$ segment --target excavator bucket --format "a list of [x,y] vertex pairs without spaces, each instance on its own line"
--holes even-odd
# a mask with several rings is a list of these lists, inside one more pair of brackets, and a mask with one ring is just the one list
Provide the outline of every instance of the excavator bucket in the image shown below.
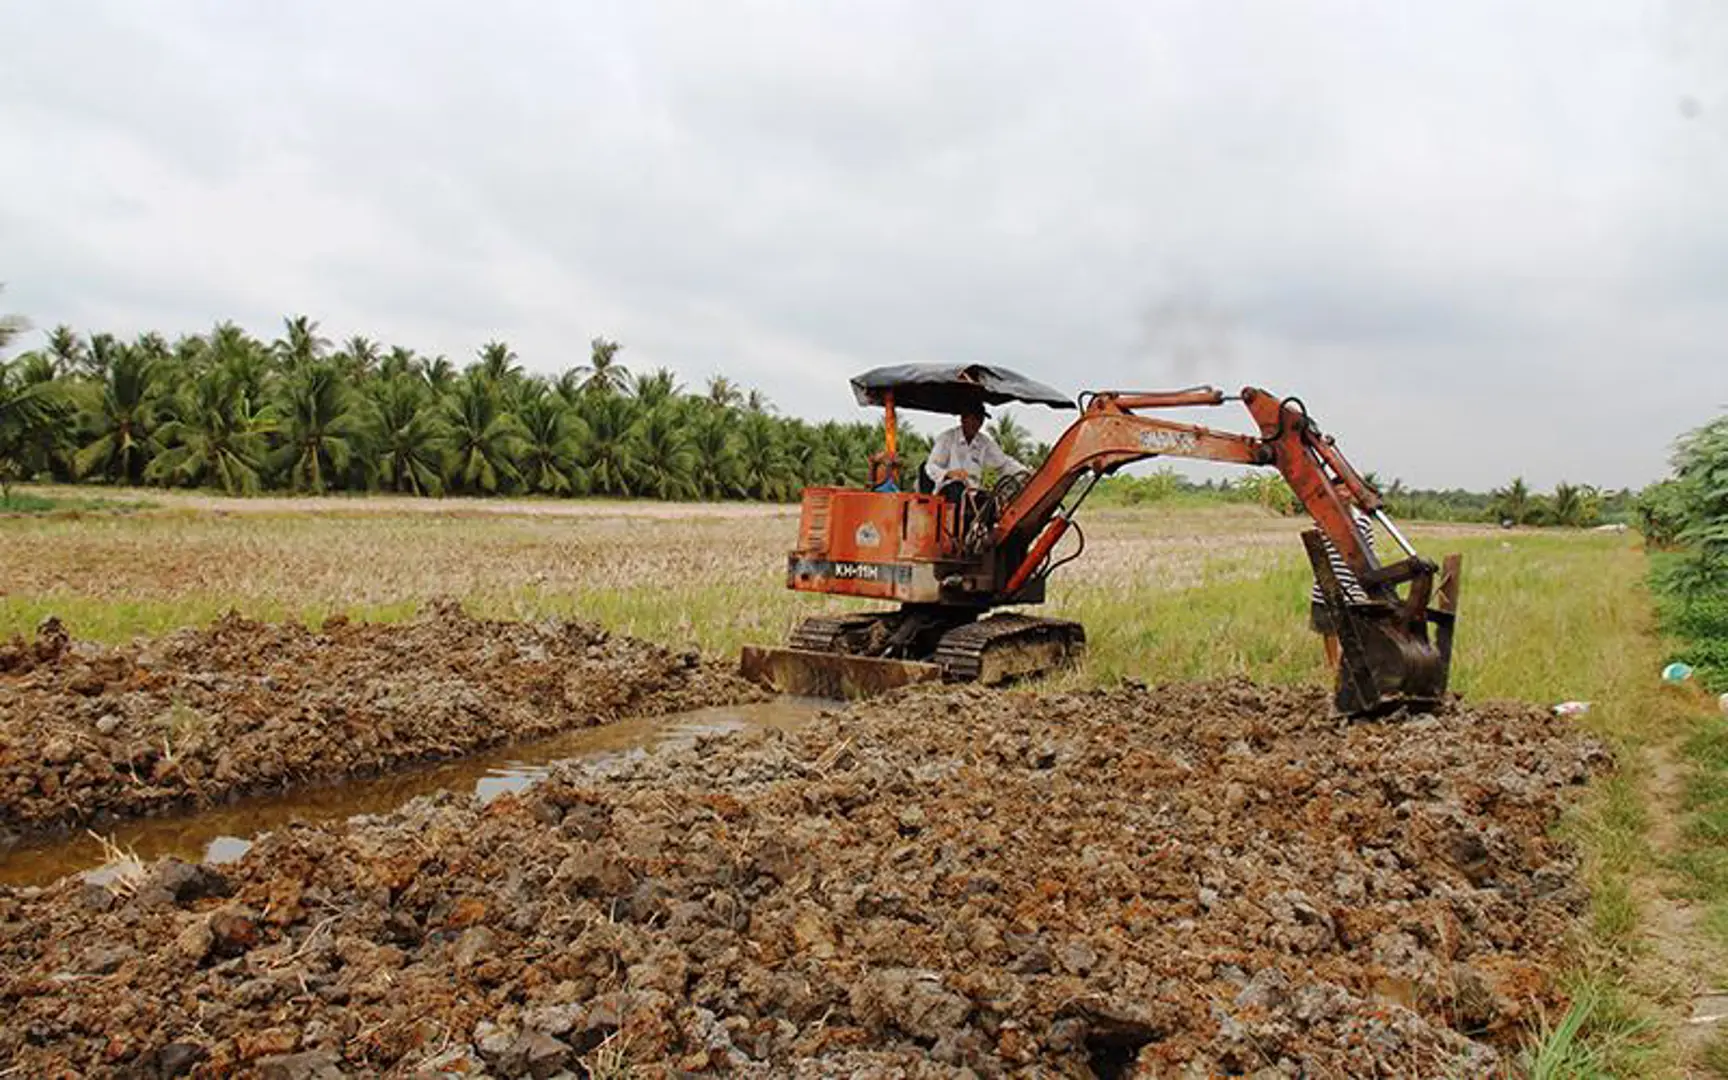
[[1304,532],[1304,540],[1324,602],[1337,628],[1341,654],[1335,700],[1337,711],[1352,717],[1373,717],[1404,708],[1414,711],[1432,711],[1444,700],[1447,690],[1461,568],[1461,555],[1449,555],[1443,560],[1437,589],[1432,580],[1432,564],[1412,574],[1407,600],[1396,604],[1382,601],[1351,602],[1339,583],[1320,532]]
[[944,673],[939,665],[925,662],[880,658],[786,647],[772,648],[744,646],[740,660],[740,672],[745,678],[779,693],[797,696],[850,700],[874,696],[895,688],[921,682],[939,681]]

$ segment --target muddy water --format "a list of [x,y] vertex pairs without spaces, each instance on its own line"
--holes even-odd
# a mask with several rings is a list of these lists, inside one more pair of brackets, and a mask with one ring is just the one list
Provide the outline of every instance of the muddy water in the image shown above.
[[[258,835],[294,821],[325,822],[388,812],[418,796],[441,791],[471,792],[483,802],[530,787],[563,761],[601,762],[692,742],[698,737],[758,728],[795,729],[832,702],[783,696],[774,700],[622,721],[499,748],[460,759],[363,780],[246,799],[204,811],[126,822],[106,834],[119,849],[145,862],[167,856],[218,864],[240,858]],[[109,859],[111,852],[92,836],[83,832],[50,842],[20,847],[0,856],[0,885],[44,885],[72,873],[100,883],[123,870],[128,863]]]

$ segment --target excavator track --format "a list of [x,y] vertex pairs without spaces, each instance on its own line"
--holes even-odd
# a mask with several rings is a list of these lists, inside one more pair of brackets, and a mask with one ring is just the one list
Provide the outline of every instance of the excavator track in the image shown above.
[[886,632],[901,615],[897,610],[870,613],[812,617],[802,620],[789,635],[788,647],[818,652],[856,653],[878,626]]
[[1074,662],[1084,652],[1085,638],[1083,626],[1075,622],[1004,613],[995,615],[957,628],[944,634],[932,659],[942,669],[946,680],[994,685],[1044,673]]

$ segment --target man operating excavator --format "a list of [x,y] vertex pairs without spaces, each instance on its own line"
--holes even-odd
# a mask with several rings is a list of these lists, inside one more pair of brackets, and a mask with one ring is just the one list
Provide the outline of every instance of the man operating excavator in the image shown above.
[[923,470],[937,493],[953,504],[960,503],[966,491],[976,489],[981,482],[984,470],[990,468],[1017,474],[1028,474],[1030,468],[1006,453],[982,427],[988,414],[983,405],[969,405],[960,415],[960,425],[941,432],[935,440]]

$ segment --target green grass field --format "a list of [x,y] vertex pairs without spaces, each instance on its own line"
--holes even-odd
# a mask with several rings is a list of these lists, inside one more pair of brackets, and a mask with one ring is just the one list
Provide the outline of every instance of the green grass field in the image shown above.
[[[312,502],[217,500],[214,507],[168,499],[139,513],[0,518],[0,635],[27,634],[47,615],[58,615],[78,637],[112,641],[206,623],[231,609],[259,618],[317,621],[334,612],[383,621],[408,617],[431,597],[454,596],[478,614],[503,617],[578,616],[623,631],[731,656],[742,644],[779,641],[798,617],[850,604],[784,589],[784,554],[796,532],[796,510],[696,505],[646,517],[632,504],[575,504],[581,512],[554,513],[529,503],[518,513],[395,509],[388,500]],[[1151,681],[1232,674],[1285,683],[1324,677],[1317,644],[1305,623],[1308,572],[1295,521],[1245,506],[1171,507],[1102,510],[1085,517],[1088,550],[1054,580],[1046,610],[1087,624],[1090,660],[1072,679],[1096,685],[1130,677]],[[1639,595],[1642,558],[1624,536],[1415,528],[1414,536],[1427,553],[1463,551],[1466,573],[1456,686],[1467,693],[1544,701],[1600,696],[1605,673],[1592,643],[1646,630],[1645,611],[1624,598]]]
[[[640,636],[729,658],[745,643],[778,643],[797,619],[847,602],[791,593],[784,586],[784,557],[798,527],[795,508],[583,503],[471,504],[379,499],[233,500],[166,497],[136,512],[0,517],[0,635],[30,635],[44,616],[59,615],[75,636],[111,642],[205,623],[232,609],[260,619],[318,621],[333,613],[386,621],[409,617],[433,597],[455,597],[477,615],[514,618],[576,616]],[[1566,827],[1582,842],[1594,902],[1577,938],[1574,1012],[1531,1036],[1544,1055],[1529,1062],[1535,1075],[1662,1074],[1680,1067],[1662,1024],[1663,988],[1646,971],[1661,855],[1652,841],[1665,811],[1652,793],[1652,755],[1687,731],[1694,702],[1664,691],[1655,677],[1666,656],[1646,587],[1646,560],[1636,534],[1414,526],[1409,532],[1427,556],[1461,551],[1465,567],[1453,687],[1470,698],[1593,702],[1582,724],[1611,741],[1624,767],[1592,790]],[[1054,580],[1045,612],[1084,622],[1090,647],[1084,667],[1049,680],[1060,687],[1237,676],[1272,682],[1321,682],[1326,676],[1318,641],[1305,624],[1310,573],[1298,538],[1302,523],[1249,506],[1158,506],[1085,514],[1088,551]],[[1712,793],[1693,793],[1697,830],[1719,826]]]

